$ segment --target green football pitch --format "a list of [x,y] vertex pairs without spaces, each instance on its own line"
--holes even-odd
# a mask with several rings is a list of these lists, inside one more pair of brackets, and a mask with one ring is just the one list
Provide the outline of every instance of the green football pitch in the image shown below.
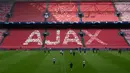
[[[130,73],[130,52],[122,52],[122,54],[119,54],[115,51],[101,51],[97,53],[92,53],[92,51],[88,51],[86,54],[77,52],[76,52],[76,56],[70,55],[69,51],[65,51],[63,56],[58,52],[60,51],[51,51],[51,53],[50,54],[46,53],[46,54],[42,51],[0,51],[0,73]],[[84,69],[82,66],[82,61],[85,60],[86,62],[86,66]],[[70,71],[69,65],[70,62],[74,63],[73,64],[72,72],[71,69]],[[52,58],[56,58],[56,64],[53,64],[52,59]]]

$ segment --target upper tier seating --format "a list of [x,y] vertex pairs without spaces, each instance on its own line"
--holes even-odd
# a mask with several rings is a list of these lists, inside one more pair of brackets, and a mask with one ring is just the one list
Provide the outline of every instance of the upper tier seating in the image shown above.
[[115,2],[115,5],[118,11],[121,12],[121,20],[124,21],[130,21],[130,2]]
[[6,14],[10,11],[11,7],[11,4],[7,3],[0,3],[0,21],[5,21],[6,19]]

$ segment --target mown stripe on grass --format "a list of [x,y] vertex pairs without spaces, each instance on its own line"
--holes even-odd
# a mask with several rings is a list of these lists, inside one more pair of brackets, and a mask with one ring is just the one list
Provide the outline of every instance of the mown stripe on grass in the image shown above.
[[130,54],[130,51],[128,51],[128,54]]
[[6,59],[7,58],[17,53],[20,53],[17,51],[0,51],[0,60]]
[[[0,62],[0,73],[12,73],[10,71],[8,71],[8,68],[12,67],[15,64],[29,55],[29,54],[25,54],[24,52],[21,51],[20,52],[14,54],[13,55],[5,59],[1,60],[1,62]],[[8,71],[8,72],[7,72]]]
[[33,70],[34,72],[36,67],[37,69],[37,63],[39,66],[40,62],[41,61],[42,61],[40,57],[39,59],[40,54],[41,56],[42,54],[36,51],[24,51],[20,54],[18,54],[20,55],[13,58],[15,61],[15,59],[19,61],[13,64],[14,65],[9,66],[9,68],[2,73],[33,73]]
[[[96,70],[100,73],[105,73],[103,72],[108,73],[116,73],[114,72],[118,73],[122,73],[123,72],[124,73],[125,71],[126,70],[121,70],[121,68],[116,65],[113,64],[109,62],[105,59],[99,56],[98,54],[100,54],[100,52],[98,53],[87,52],[87,54],[82,56],[84,56],[84,59],[85,57],[87,61],[96,69],[98,69]],[[120,70],[122,71],[119,71]]]
[[[62,57],[59,53],[59,51],[53,51],[49,54],[48,55],[45,59],[44,59],[35,72],[36,73],[64,73],[64,68],[63,63],[64,65],[63,56]],[[56,58],[56,62],[54,65],[52,59],[55,58]]]
[[[0,50],[0,55],[4,54],[5,53],[9,53],[11,51],[6,51]],[[14,51],[13,50],[13,52],[14,52]]]
[[130,54],[127,53],[129,52],[122,52],[122,54],[119,54],[118,52],[112,51],[114,52],[107,52],[117,56],[121,57],[130,61]]
[[[121,68],[122,70],[127,70],[125,72],[127,71],[127,72],[130,72],[129,66],[130,67],[130,61],[120,57],[107,52],[100,52],[98,55],[100,55],[101,57],[109,61],[111,63],[115,65],[116,65]],[[120,70],[121,71],[121,70]],[[124,73],[124,72],[123,73]]]

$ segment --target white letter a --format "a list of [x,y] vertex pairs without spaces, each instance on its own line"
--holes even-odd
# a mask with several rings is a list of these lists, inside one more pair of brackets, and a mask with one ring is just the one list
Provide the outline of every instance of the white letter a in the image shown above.
[[[38,45],[42,45],[42,41],[40,33],[38,30],[34,30],[25,42],[24,44],[23,42],[23,45],[27,45],[32,42],[38,43],[36,44]],[[36,37],[38,38],[33,38],[34,35],[38,36]]]
[[[78,45],[82,45],[82,44],[77,35],[75,32],[76,31],[70,30],[69,30],[66,35],[63,43],[65,45],[69,44],[67,43],[70,42],[74,43],[74,42],[78,44]],[[74,37],[75,38],[70,38],[70,35],[73,35]]]

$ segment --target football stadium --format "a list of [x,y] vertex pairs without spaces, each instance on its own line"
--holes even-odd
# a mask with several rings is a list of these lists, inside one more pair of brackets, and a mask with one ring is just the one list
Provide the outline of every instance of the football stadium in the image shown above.
[[0,0],[0,73],[130,73],[130,15],[130,0]]

